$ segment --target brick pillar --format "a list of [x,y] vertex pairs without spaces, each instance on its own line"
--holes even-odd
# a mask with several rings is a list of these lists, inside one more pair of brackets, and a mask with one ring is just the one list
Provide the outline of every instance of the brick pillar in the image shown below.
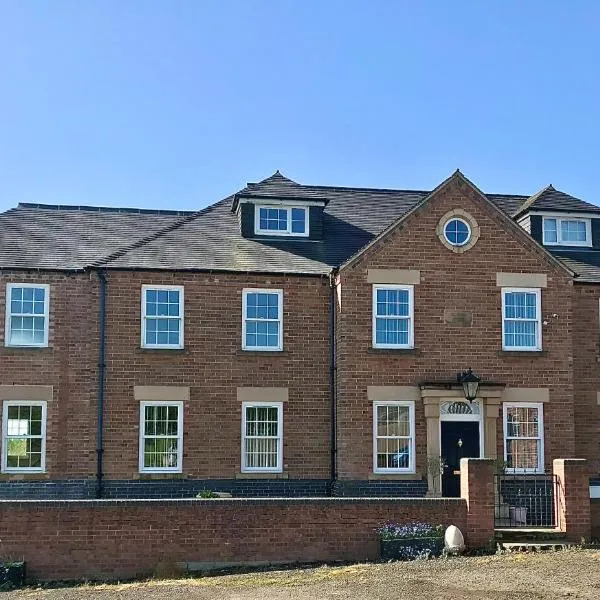
[[589,475],[587,461],[583,459],[554,459],[553,464],[553,472],[557,477],[556,505],[557,507],[558,527],[560,531],[565,532],[569,541],[579,542],[583,539],[589,541],[591,533]]
[[460,463],[461,471],[461,497],[467,501],[467,531],[465,532],[466,544],[471,549],[487,546],[494,537],[494,500],[495,496],[494,483],[494,459],[485,459],[463,458]]

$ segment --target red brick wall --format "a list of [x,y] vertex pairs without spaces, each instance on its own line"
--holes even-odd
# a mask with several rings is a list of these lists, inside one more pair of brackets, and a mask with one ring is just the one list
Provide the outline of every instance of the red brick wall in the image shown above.
[[591,521],[589,481],[589,468],[586,459],[555,459],[553,465],[553,471],[557,478],[557,496],[556,501],[558,509],[558,525],[561,531],[566,532],[567,539],[574,542],[589,541],[591,534]]
[[488,545],[493,534],[495,525],[494,520],[495,497],[494,478],[494,462],[490,459],[461,459],[461,474],[460,485],[461,497],[465,499],[467,504],[467,543],[472,547],[483,547]]
[[[190,386],[190,401],[184,405],[184,475],[195,478],[233,478],[241,469],[241,403],[237,401],[236,387],[289,387],[289,400],[283,407],[284,450],[283,455],[284,471],[292,478],[328,478],[330,465],[329,338],[329,286],[327,278],[262,276],[227,274],[133,272],[108,272],[107,371],[105,434],[105,472],[108,479],[138,478],[139,403],[134,398],[134,385]],[[143,284],[183,285],[185,290],[185,349],[181,351],[140,349],[140,314],[141,288]],[[283,289],[284,352],[250,352],[242,350],[242,289],[251,287]]]
[[[341,272],[342,310],[338,320],[338,465],[341,478],[367,479],[372,469],[372,409],[366,394],[367,385],[414,385],[426,379],[450,379],[455,372],[470,366],[484,378],[517,387],[550,387],[550,401],[544,408],[546,464],[560,456],[582,456],[592,461],[592,472],[600,473],[600,412],[595,393],[600,390],[598,302],[600,286],[572,285],[569,275],[554,266],[531,241],[512,234],[507,223],[469,187],[453,182],[405,222],[402,228],[369,249],[361,261]],[[240,435],[241,407],[236,397],[237,386],[288,386],[290,397],[284,408],[284,468],[290,478],[327,478],[329,474],[329,290],[327,278],[229,274],[137,272],[110,272],[108,276],[107,379],[105,435],[105,471],[108,479],[138,478],[139,403],[133,397],[134,385],[190,385],[191,396],[184,409],[184,478],[232,478],[240,469]],[[48,407],[47,474],[24,476],[28,478],[92,478],[95,473],[95,450],[98,282],[94,274],[27,273],[3,271],[0,277],[0,337],[3,341],[5,289],[6,281],[50,283],[50,348],[41,349],[0,348],[0,384],[41,384],[54,386],[54,399]],[[366,282],[367,268],[400,268],[421,270],[421,283],[415,286],[415,342],[418,350],[415,355],[371,351],[371,285]],[[543,337],[544,352],[538,356],[501,353],[501,296],[495,280],[495,271],[548,273],[548,287],[542,291]],[[140,349],[140,296],[142,283],[185,285],[185,348],[182,352]],[[284,352],[258,353],[241,351],[241,296],[243,287],[284,288]],[[454,254],[442,246],[434,233],[440,216],[457,205],[472,213],[482,230],[478,244],[463,254]],[[425,419],[421,402],[416,405],[417,472],[424,472],[426,456]],[[474,320],[469,328],[445,324],[444,309],[471,311]],[[497,451],[502,452],[502,434],[499,430]]]
[[[550,387],[550,401],[544,408],[546,466],[550,467],[553,458],[574,454],[572,367],[572,282],[569,274],[555,265],[532,241],[510,229],[510,225],[469,186],[453,180],[420,209],[407,218],[402,225],[368,250],[359,261],[341,270],[341,314],[338,321],[338,391],[339,471],[342,478],[366,478],[372,469],[372,407],[367,398],[367,385],[415,385],[425,380],[451,380],[457,372],[472,367],[484,380],[508,384],[514,387]],[[417,350],[415,354],[372,350],[372,285],[366,281],[368,268],[407,269],[421,270],[421,283],[414,286],[414,337]],[[549,322],[542,330],[543,353],[503,353],[501,339],[501,290],[496,284],[496,272],[547,273],[549,286],[542,290],[542,317]],[[474,247],[461,254],[454,253],[443,246],[435,233],[440,217],[459,206],[476,219],[482,233]],[[422,403],[416,403],[416,467],[418,472],[424,472],[426,458],[426,425]],[[472,312],[472,326],[449,325],[444,318],[445,309]],[[502,449],[502,435],[499,435],[499,453]]]
[[[96,420],[96,375],[98,359],[98,280],[94,274],[34,273],[3,271],[0,275],[0,385],[53,385],[53,399],[47,406],[47,431],[46,474],[9,476],[0,474],[0,479],[86,478],[95,474]],[[6,283],[21,283],[50,284],[49,348],[6,348],[4,342]]]
[[575,412],[576,448],[576,456],[588,459],[591,474],[600,475],[600,407],[596,396],[600,389],[600,330],[599,315],[600,285],[578,284],[574,286],[574,361],[573,365],[575,396],[574,408]]
[[206,566],[224,564],[286,563],[376,559],[380,553],[374,528],[388,520],[404,523],[415,520],[444,525],[455,524],[464,531],[466,520],[466,502],[459,499],[389,500],[321,499],[314,500],[109,501],[2,503],[0,507],[0,534],[3,555],[25,558],[29,577],[36,579],[124,578],[150,574],[157,563],[162,561],[202,563]]
[[[184,443],[183,476],[195,478],[234,478],[241,468],[241,406],[236,394],[237,386],[289,387],[289,401],[284,404],[284,470],[290,478],[328,478],[330,457],[329,348],[329,287],[327,278],[236,275],[232,274],[109,272],[107,290],[105,437],[105,475],[107,479],[138,479],[139,402],[134,399],[134,385],[190,386],[190,401],[184,405]],[[97,367],[98,359],[98,282],[95,274],[3,273],[0,278],[0,384],[53,385],[54,397],[47,411],[47,473],[40,475],[0,475],[0,479],[46,479],[91,478],[95,477]],[[3,339],[6,282],[50,283],[50,348],[4,348]],[[185,350],[141,350],[141,284],[172,284],[185,286]],[[245,352],[241,350],[242,289],[248,287],[284,289],[284,352]]]

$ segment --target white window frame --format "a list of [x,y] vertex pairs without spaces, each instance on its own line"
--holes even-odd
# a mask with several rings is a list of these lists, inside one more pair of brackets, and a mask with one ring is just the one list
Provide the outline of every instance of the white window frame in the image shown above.
[[[253,288],[244,288],[242,291],[242,349],[245,351],[256,351],[260,352],[271,351],[277,352],[283,350],[283,329],[284,325],[283,312],[283,289]],[[247,300],[247,296],[251,293],[265,293],[278,295],[278,316],[279,328],[278,343],[277,347],[269,346],[247,346],[246,342]],[[263,319],[249,319],[259,321],[270,321]]]
[[[50,293],[50,284],[26,283],[16,283],[7,283],[5,303],[6,304],[5,321],[5,346],[10,347],[48,347],[49,343],[49,315]],[[21,315],[13,315],[11,311],[11,302],[12,288],[39,288],[45,290],[44,312],[43,315]],[[44,317],[44,340],[40,343],[18,344],[10,342],[11,336],[11,316]]]
[[[247,402],[242,402],[241,437],[241,473],[283,473],[283,402],[271,402],[249,401]],[[252,407],[260,407],[277,408],[278,412],[278,420],[277,467],[251,467],[247,466],[246,459],[245,445],[246,437],[246,409]]]
[[[414,285],[384,284],[373,284],[372,295],[372,342],[373,348],[390,349],[410,349],[414,348]],[[408,317],[387,316],[377,316],[377,291],[381,289],[388,290],[404,290],[408,291],[409,297],[409,313]],[[408,337],[408,344],[387,344],[377,343],[376,338],[376,322],[377,318],[391,319],[400,318],[408,318],[409,322]]]
[[[17,400],[4,400],[2,407],[2,467],[1,471],[4,473],[41,473],[45,472],[46,464],[47,413],[47,401]],[[7,467],[8,447],[8,408],[11,406],[40,406],[42,410],[41,435],[41,450],[40,467]],[[10,436],[13,437],[21,437],[28,438],[33,436]]]
[[[415,405],[414,401],[373,401],[373,473],[380,474],[386,474],[402,473],[413,474],[416,472],[415,459]],[[382,406],[396,406],[409,408],[409,421],[411,442],[410,447],[409,468],[382,468],[377,466],[377,439],[391,437],[392,439],[405,436],[378,436],[377,427],[377,409]]]
[[[184,349],[184,286],[176,285],[161,285],[143,284],[141,290],[141,347],[152,349]],[[153,316],[148,318],[157,319],[163,318],[167,319],[180,320],[179,339],[178,344],[146,344],[146,326],[147,322],[146,307],[146,292],[149,290],[154,290],[179,291],[179,317],[174,317],[159,315]]]
[[[541,306],[541,288],[533,288],[503,287],[501,290],[502,299],[501,306],[502,313],[501,317],[502,339],[502,350],[507,351],[532,352],[538,352],[542,350],[542,329]],[[536,347],[516,346],[507,346],[505,339],[506,337],[504,324],[505,320],[516,321],[514,320],[533,321],[530,319],[506,319],[505,314],[505,303],[506,294],[515,292],[532,293],[536,294],[536,308],[537,326]]]
[[[543,403],[521,402],[507,402],[503,404],[503,432],[504,454],[504,461],[506,465],[508,461],[508,439],[526,439],[530,439],[539,440],[538,453],[538,469],[516,468],[505,468],[506,473],[520,473],[543,474],[545,469],[544,464],[544,424]],[[512,437],[508,438],[507,413],[509,408],[515,408],[536,408],[538,411],[538,427],[539,437]]]
[[[268,204],[255,204],[255,210],[254,221],[255,225],[254,232],[257,235],[283,236],[292,237],[309,237],[309,219],[310,211],[309,206],[278,203],[270,203]],[[282,209],[287,211],[287,229],[284,231],[265,229],[260,229],[260,209]],[[292,232],[292,209],[300,209],[304,211],[305,219],[305,231],[301,233]]]
[[[580,247],[591,247],[592,245],[591,218],[587,218],[567,216],[553,216],[549,215],[542,218],[542,232],[543,244],[546,245]],[[586,231],[586,242],[570,241],[566,241],[562,239],[562,221],[576,221],[585,223]],[[546,241],[546,229],[545,224],[547,220],[555,220],[557,225],[557,241]]]
[[[141,401],[139,409],[140,413],[139,418],[139,473],[182,473],[183,469],[183,414],[184,406],[183,401],[166,401]],[[177,462],[177,467],[144,467],[144,442],[146,437],[145,432],[145,408],[148,406],[177,406],[178,410],[178,428],[177,437],[178,441]],[[163,436],[166,437],[176,437],[174,436]]]
[[[453,215],[444,223],[442,230],[443,230],[444,239],[453,247],[460,248],[466,245],[471,241],[472,233],[471,224],[463,218]],[[450,240],[446,231],[448,224],[453,221],[458,221],[464,224],[467,228],[467,237],[464,242],[460,243],[455,243]]]

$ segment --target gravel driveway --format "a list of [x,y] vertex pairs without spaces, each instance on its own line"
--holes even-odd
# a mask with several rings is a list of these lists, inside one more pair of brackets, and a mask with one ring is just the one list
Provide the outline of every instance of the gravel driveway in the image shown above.
[[369,564],[210,577],[170,581],[159,581],[49,589],[26,589],[3,594],[4,599],[93,600],[116,599],[139,600],[167,599],[204,600],[273,600],[378,599],[382,600],[408,598],[416,600],[516,600],[580,598],[597,600],[600,596],[600,551],[585,550],[571,550],[544,554],[516,554],[499,556],[383,564]]

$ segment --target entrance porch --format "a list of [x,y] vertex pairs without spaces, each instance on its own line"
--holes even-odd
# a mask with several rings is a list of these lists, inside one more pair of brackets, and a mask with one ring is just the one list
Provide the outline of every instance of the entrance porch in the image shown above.
[[[425,411],[427,438],[427,454],[428,466],[427,473],[428,497],[445,496],[455,497],[460,495],[460,458],[480,458],[497,459],[497,430],[504,385],[481,385],[476,400],[471,403],[466,402],[462,386],[454,384],[437,384],[433,383],[420,385],[421,397]],[[434,468],[439,459],[439,468]]]

